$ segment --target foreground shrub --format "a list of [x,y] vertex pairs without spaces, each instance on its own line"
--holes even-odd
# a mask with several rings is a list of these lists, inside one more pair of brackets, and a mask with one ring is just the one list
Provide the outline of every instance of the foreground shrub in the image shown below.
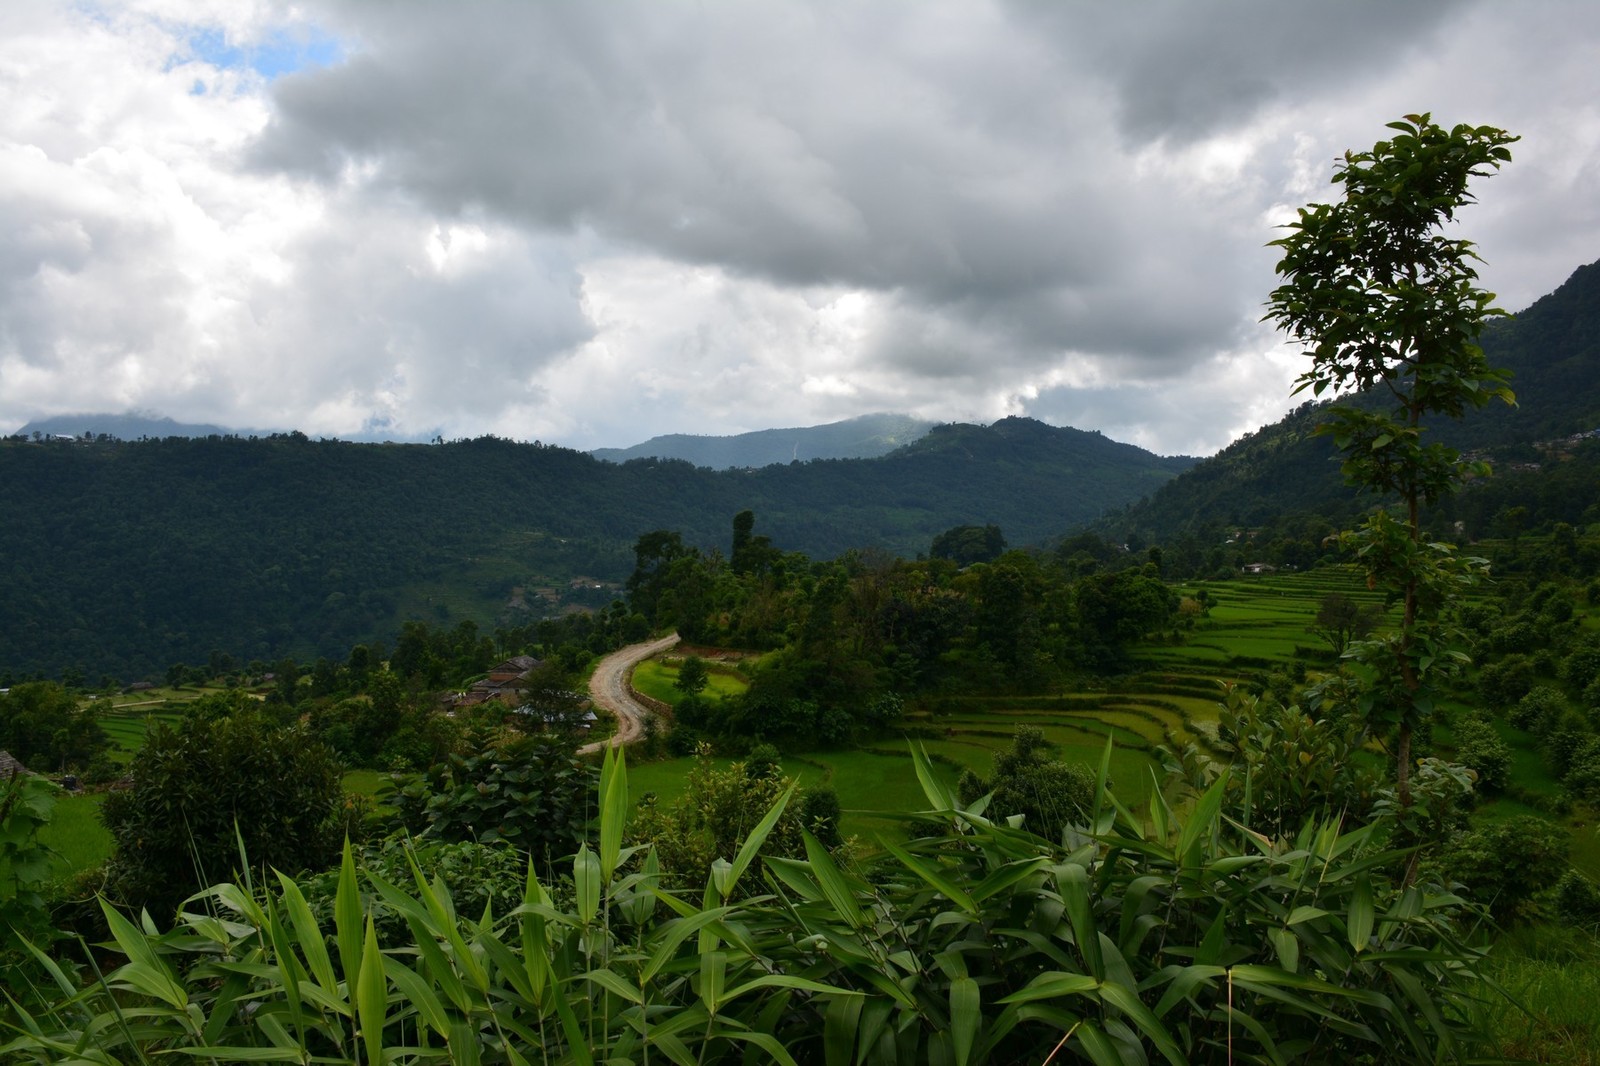
[[146,908],[165,919],[198,887],[226,878],[239,866],[241,844],[253,863],[293,871],[326,867],[337,857],[344,812],[342,769],[330,751],[298,726],[280,727],[249,710],[226,716],[190,715],[175,728],[157,724],[129,767],[131,785],[108,796],[101,816],[115,843],[107,869],[106,893],[134,908]]
[[[732,854],[718,860],[695,898],[663,892],[654,852],[621,847],[629,805],[624,767],[606,760],[598,848],[582,847],[570,863],[571,903],[563,903],[529,871],[518,907],[461,913],[447,884],[413,867],[408,885],[358,868],[347,849],[329,920],[319,920],[296,880],[280,876],[271,893],[221,884],[196,897],[219,914],[184,913],[178,930],[158,935],[107,911],[114,941],[129,961],[83,989],[58,969],[59,996],[49,1008],[18,1014],[6,1061],[122,1061],[169,1051],[221,1061],[584,1063],[616,1061],[835,1063],[1187,1062],[1429,1062],[1462,1060],[1479,958],[1455,933],[1474,913],[1458,899],[1422,884],[1398,884],[1403,855],[1384,850],[1381,821],[1346,833],[1333,821],[1312,821],[1289,839],[1242,831],[1220,816],[1227,779],[1210,788],[1182,821],[1156,796],[1146,817],[1135,817],[1104,790],[1068,847],[984,817],[985,800],[960,806],[920,752],[914,760],[930,809],[904,816],[921,831],[857,875],[842,870],[815,838],[803,837],[804,858],[767,859],[764,884],[744,884],[789,799],[781,797]],[[382,912],[400,916],[409,935],[386,949],[375,931]]]

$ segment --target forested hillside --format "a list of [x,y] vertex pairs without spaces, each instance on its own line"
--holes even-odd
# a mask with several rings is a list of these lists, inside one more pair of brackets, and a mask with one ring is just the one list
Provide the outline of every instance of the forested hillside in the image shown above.
[[[1481,341],[1490,364],[1511,371],[1517,406],[1493,403],[1463,420],[1443,420],[1437,438],[1458,448],[1486,453],[1502,477],[1516,476],[1516,495],[1548,496],[1528,478],[1536,463],[1558,483],[1593,481],[1555,468],[1583,451],[1565,443],[1572,436],[1600,429],[1600,264],[1582,266],[1560,288],[1513,317],[1494,322]],[[1226,528],[1262,526],[1289,514],[1314,515],[1340,525],[1374,500],[1359,500],[1340,475],[1337,449],[1328,438],[1314,435],[1328,405],[1308,402],[1279,421],[1243,438],[1155,491],[1151,497],[1101,521],[1098,528],[1117,537],[1135,535],[1162,543],[1201,533],[1210,541]],[[1489,521],[1506,503],[1508,490],[1487,481],[1467,488],[1442,517],[1469,522],[1468,536],[1489,534]],[[1551,516],[1548,520],[1578,521],[1574,516]]]
[[997,524],[1014,544],[1034,543],[1142,495],[1188,465],[1089,433],[1010,418],[991,427],[949,426],[884,459],[819,461],[719,473],[678,461],[639,460],[616,466],[576,451],[486,438],[440,445],[373,445],[309,440],[298,434],[239,439],[0,441],[0,482],[6,489],[8,520],[0,526],[0,671],[55,674],[69,667],[126,678],[205,658],[215,648],[247,659],[344,651],[356,640],[386,639],[406,616],[493,623],[521,587],[565,589],[575,575],[620,582],[633,566],[632,544],[641,534],[661,527],[680,531],[691,545],[725,548],[732,515],[753,508],[776,546],[825,558],[856,547],[915,556],[940,532],[961,524]]

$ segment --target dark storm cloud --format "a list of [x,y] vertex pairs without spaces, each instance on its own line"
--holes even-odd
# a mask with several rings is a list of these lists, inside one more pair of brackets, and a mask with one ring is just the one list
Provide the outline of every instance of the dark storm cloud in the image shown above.
[[[1229,270],[1171,277],[1174,249],[1216,241],[1228,205],[1189,203],[1133,173],[1095,99],[1097,87],[1060,67],[1045,40],[982,6],[726,5],[706,19],[703,6],[497,5],[493,16],[462,20],[453,9],[424,8],[396,21],[383,8],[345,8],[364,43],[343,67],[283,79],[275,91],[278,114],[256,150],[256,161],[334,182],[361,170],[445,213],[478,207],[553,232],[589,230],[625,246],[787,285],[841,285],[885,292],[1008,339],[1016,362],[1039,362],[1066,348],[1148,357],[1182,357],[1220,340],[1232,313],[1205,313],[1223,303]],[[1127,329],[1128,300],[1107,293],[1159,293],[1176,279],[1183,289],[1139,308],[1137,328]],[[1128,230],[1131,217],[1146,231],[1160,218],[1165,246]]]
[[1264,3],[1259,0],[1155,0],[1134,4],[1055,4],[1013,0],[1007,5],[1020,22],[1032,25],[1075,66],[1089,68],[1112,87],[1118,124],[1130,138],[1190,141],[1247,120],[1267,105],[1311,98],[1371,71],[1376,76],[1429,49],[1442,29],[1473,5],[1466,0],[1345,0],[1335,3]]

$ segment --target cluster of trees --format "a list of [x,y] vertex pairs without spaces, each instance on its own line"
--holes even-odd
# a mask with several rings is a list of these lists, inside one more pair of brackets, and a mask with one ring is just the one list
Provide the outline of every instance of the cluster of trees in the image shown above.
[[83,772],[103,760],[110,741],[100,724],[94,701],[82,701],[76,693],[57,683],[38,681],[13,686],[0,695],[0,747],[27,766],[39,772]]
[[674,628],[687,642],[772,650],[743,697],[717,703],[695,700],[677,709],[686,745],[697,734],[790,744],[799,741],[837,745],[882,728],[899,716],[899,700],[968,692],[1030,692],[1043,690],[1077,671],[1120,669],[1132,643],[1151,634],[1176,631],[1180,623],[1178,598],[1162,580],[1157,556],[1133,556],[1097,542],[1092,556],[1079,538],[1053,553],[999,551],[1004,541],[997,527],[956,529],[941,541],[948,549],[970,541],[993,558],[964,565],[942,556],[911,561],[855,551],[829,562],[814,562],[798,552],[782,552],[754,531],[755,516],[746,510],[735,517],[729,555],[694,548],[677,532],[658,530],[636,542],[636,568],[627,583],[631,611],[654,628]]

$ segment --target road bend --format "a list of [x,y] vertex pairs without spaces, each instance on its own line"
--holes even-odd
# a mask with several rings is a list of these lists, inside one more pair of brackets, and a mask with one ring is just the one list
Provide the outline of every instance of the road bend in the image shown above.
[[681,638],[674,633],[658,640],[630,645],[612,653],[601,660],[590,679],[589,692],[595,706],[611,712],[617,720],[617,729],[610,738],[585,745],[578,750],[583,754],[597,752],[606,744],[616,747],[635,742],[642,738],[644,717],[650,712],[633,697],[628,681],[632,668],[639,663],[676,645]]

